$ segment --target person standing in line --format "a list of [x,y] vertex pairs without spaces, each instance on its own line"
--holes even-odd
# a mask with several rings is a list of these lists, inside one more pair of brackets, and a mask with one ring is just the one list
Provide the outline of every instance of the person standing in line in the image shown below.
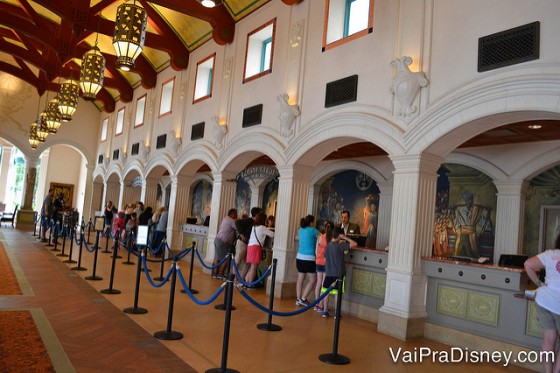
[[[224,259],[228,253],[232,251],[232,247],[235,241],[237,232],[236,230],[237,210],[233,208],[228,211],[228,215],[224,217],[220,225],[218,232],[214,241],[215,253],[214,266]],[[228,268],[228,262],[226,259],[219,267],[215,269],[213,276],[215,278],[226,279],[227,275],[226,273]]]
[[[317,276],[316,273],[315,253],[316,245],[316,241],[320,233],[315,227],[315,217],[312,215],[308,215],[300,220],[300,227],[298,235],[299,241],[299,246],[296,258],[296,263],[298,274],[296,285],[296,305],[304,307],[308,305],[307,297],[313,289],[315,285]],[[308,281],[305,289],[302,288],[305,280],[306,274],[308,274]]]
[[[268,229],[265,224],[267,217],[264,212],[259,212],[256,217],[251,232],[247,248],[247,262],[250,266],[247,274],[246,281],[248,283],[254,282],[256,278],[257,268],[262,259],[263,247],[266,237],[274,238],[274,232]],[[248,289],[255,288],[251,286],[247,286]]]
[[[524,266],[529,279],[534,282],[537,287],[536,295],[535,299],[537,311],[537,317],[543,329],[542,351],[548,352],[552,355],[555,354],[554,358],[549,357],[544,361],[545,373],[560,372],[560,352],[557,352],[556,346],[560,330],[560,234],[558,234],[555,243],[554,248],[546,250],[537,255],[530,258],[525,261]],[[539,278],[536,271],[544,269],[546,275],[544,283]]]
[[[356,242],[344,235],[340,228],[336,228],[331,231],[327,229],[326,236],[329,243],[327,245],[325,251],[326,276],[323,282],[323,287],[324,291],[338,280],[343,281],[346,273],[344,256],[349,252],[349,250],[357,246]],[[323,308],[322,317],[325,318],[329,317],[328,304],[329,306],[329,296],[327,294],[323,300]],[[338,291],[333,288],[332,293],[338,296]]]
[[161,243],[166,234],[168,216],[168,212],[166,206],[161,206],[157,214],[153,214],[156,219],[152,218],[154,222],[157,222],[156,229],[153,241],[152,248],[154,250],[156,250],[155,255],[160,257],[164,252],[164,248],[160,248]]
[[54,203],[53,199],[54,195],[54,189],[49,189],[47,196],[44,198],[42,207],[41,211],[43,236],[42,237],[41,242],[47,242],[46,233],[50,225],[51,218],[53,218],[54,210]]
[[104,212],[105,236],[109,237],[109,233],[111,230],[112,225],[114,216],[117,212],[117,208],[114,206],[112,201],[108,201],[106,204]]
[[[236,229],[239,235],[236,244],[236,252],[235,263],[239,271],[242,278],[246,278],[249,267],[246,261],[247,251],[247,246],[256,217],[262,210],[261,208],[257,207],[253,207],[250,212],[252,217],[246,217],[236,221]],[[244,264],[243,268],[240,267]]]
[[[323,226],[319,229],[321,233],[317,240],[316,255],[316,264],[317,280],[315,288],[315,293],[316,299],[320,297],[322,285],[325,277],[325,249],[328,242],[327,240],[326,233],[327,231],[331,232],[333,228],[333,223],[329,221],[326,221]],[[323,301],[320,301],[314,308],[315,311],[323,313]]]

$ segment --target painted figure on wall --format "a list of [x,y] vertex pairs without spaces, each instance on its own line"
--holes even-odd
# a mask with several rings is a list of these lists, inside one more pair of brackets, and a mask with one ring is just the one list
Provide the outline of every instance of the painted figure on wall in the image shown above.
[[212,193],[212,184],[205,180],[200,180],[193,189],[192,196],[192,216],[197,218],[197,222],[201,224],[206,221],[206,219],[210,214],[210,209]]
[[481,251],[488,242],[482,242],[489,238],[485,237],[491,234],[492,247],[493,245],[493,225],[490,216],[490,209],[479,205],[474,205],[474,194],[467,189],[463,194],[464,205],[457,206],[455,210],[455,218],[454,225],[457,235],[455,247],[455,251],[456,255],[477,258],[481,256]]
[[366,235],[366,247],[371,248],[376,248],[377,224],[378,218],[376,202],[378,201],[378,195],[369,195],[366,199],[366,206],[364,209],[364,231]]

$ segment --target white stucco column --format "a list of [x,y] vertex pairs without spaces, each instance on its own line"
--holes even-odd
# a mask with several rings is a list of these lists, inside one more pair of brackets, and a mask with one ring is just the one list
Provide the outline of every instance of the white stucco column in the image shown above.
[[275,295],[280,298],[295,297],[295,284],[297,277],[295,259],[297,251],[297,243],[295,239],[298,232],[300,219],[309,213],[308,208],[309,188],[310,178],[312,174],[312,168],[295,165],[277,166],[280,175],[279,180],[278,200],[276,218],[276,225],[273,252],[273,257],[277,259],[277,269]]
[[181,225],[186,223],[186,219],[190,212],[190,188],[192,181],[192,177],[182,176],[171,176],[171,190],[169,211],[168,218],[167,235],[169,244],[172,249],[179,250],[183,249],[181,239]]
[[497,204],[495,226],[494,263],[498,263],[499,258],[501,254],[520,254],[522,249],[521,244],[522,242],[523,222],[525,199],[525,194],[527,182],[523,180],[514,180],[500,181],[496,180],[494,183],[498,191],[497,196]]
[[35,184],[37,179],[37,167],[39,163],[39,158],[36,156],[25,156],[25,169],[24,174],[25,176],[23,184],[22,197],[22,201],[19,201],[20,209],[27,210],[32,210],[33,193]]
[[235,180],[236,172],[223,171],[225,172],[216,172],[212,174],[214,180],[212,192],[210,224],[208,230],[208,244],[206,260],[207,262],[211,262],[215,258],[214,240],[215,238],[222,220],[227,214],[228,210],[235,207],[235,196],[237,183],[230,180]]
[[8,178],[8,174],[12,152],[13,147],[9,146],[2,146],[2,154],[0,166],[0,202],[5,203],[6,197],[6,191]]
[[129,185],[125,184],[129,182],[125,180],[124,179],[121,183],[122,197],[121,202],[122,200],[122,204],[129,204],[137,202],[134,197],[134,188]]
[[115,207],[119,210],[123,207],[122,206],[120,199],[120,186],[118,182],[112,181],[109,181],[105,182],[105,191],[104,204],[109,201],[112,201]]
[[385,185],[378,184],[380,191],[378,213],[377,238],[376,243],[376,250],[385,250],[389,245],[391,221],[391,211],[393,200],[393,185],[389,184],[383,184]]
[[146,178],[142,184],[142,189],[140,198],[143,202],[145,206],[151,206],[155,212],[159,206],[157,206],[158,201],[157,200],[157,190],[158,180],[154,178]]
[[395,167],[394,176],[394,197],[392,207],[387,274],[386,282],[385,303],[380,309],[378,323],[378,331],[403,340],[423,335],[426,316],[426,301],[427,279],[421,272],[421,257],[431,255],[432,237],[435,203],[437,175],[436,171],[442,162],[442,158],[426,155],[401,155],[390,157]]
[[87,164],[86,167],[87,170],[86,175],[86,181],[84,193],[83,212],[83,216],[89,218],[93,219],[95,211],[94,209],[92,210],[93,185],[93,172],[95,168],[95,164]]

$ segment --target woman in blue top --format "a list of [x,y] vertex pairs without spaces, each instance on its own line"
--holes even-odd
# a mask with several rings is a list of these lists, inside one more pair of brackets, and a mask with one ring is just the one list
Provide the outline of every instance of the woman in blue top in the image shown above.
[[[298,235],[299,237],[299,246],[298,253],[296,257],[296,263],[298,274],[296,286],[296,293],[297,297],[296,301],[296,305],[304,307],[308,305],[307,297],[314,288],[316,280],[316,266],[315,259],[316,241],[320,233],[315,227],[315,219],[313,215],[308,215],[301,219],[300,227]],[[306,273],[309,274],[308,278],[308,282],[303,293],[302,291]]]

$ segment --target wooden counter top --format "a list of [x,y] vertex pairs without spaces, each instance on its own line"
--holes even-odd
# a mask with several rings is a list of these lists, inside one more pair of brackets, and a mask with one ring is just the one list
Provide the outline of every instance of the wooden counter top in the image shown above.
[[494,264],[482,264],[475,261],[475,262],[460,261],[447,258],[437,257],[421,257],[422,260],[438,262],[452,264],[467,266],[473,267],[477,267],[489,269],[493,269],[512,272],[521,273],[525,272],[524,268],[505,266],[501,266]]

